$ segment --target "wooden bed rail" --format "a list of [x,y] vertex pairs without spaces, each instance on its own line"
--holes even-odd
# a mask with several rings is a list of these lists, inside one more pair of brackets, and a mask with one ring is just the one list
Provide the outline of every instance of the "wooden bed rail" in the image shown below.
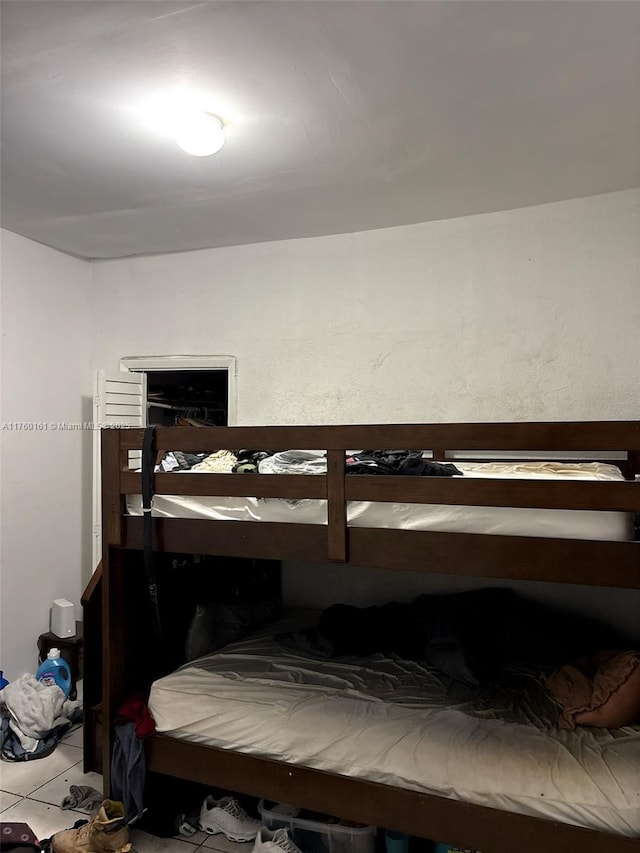
[[[344,475],[344,453],[351,448],[372,447],[433,449],[434,458],[447,459],[448,449],[489,453],[487,460],[503,457],[506,452],[527,452],[620,454],[623,458],[613,460],[631,477],[636,474],[640,459],[640,422],[634,421],[593,422],[307,426],[223,427],[157,427],[155,444],[159,454],[169,450],[205,452],[223,448],[318,449],[327,451],[327,475],[241,475],[157,473],[153,482],[156,495],[214,495],[296,499],[306,498],[327,500],[326,552],[323,556],[334,563],[348,561],[347,501],[387,502],[621,512],[640,513],[640,486],[634,482],[507,480],[493,479]],[[103,435],[103,481],[108,487],[105,522],[108,542],[118,545],[122,540],[122,495],[141,494],[141,474],[128,470],[128,451],[141,449],[144,429],[107,430]]]
[[[640,421],[595,421],[589,422],[465,423],[439,424],[398,424],[306,426],[205,427],[157,427],[156,432],[156,446],[159,451],[180,450],[195,452],[211,452],[219,448],[234,449],[249,447],[276,451],[294,449],[344,450],[357,448],[436,449],[441,453],[447,451],[585,451],[640,451]],[[121,450],[141,450],[143,429],[122,429]]]
[[289,803],[368,824],[397,830],[424,838],[445,840],[449,843],[493,853],[640,853],[640,838],[626,837],[465,802],[286,763],[261,757],[155,735],[147,742],[149,770],[201,783]]

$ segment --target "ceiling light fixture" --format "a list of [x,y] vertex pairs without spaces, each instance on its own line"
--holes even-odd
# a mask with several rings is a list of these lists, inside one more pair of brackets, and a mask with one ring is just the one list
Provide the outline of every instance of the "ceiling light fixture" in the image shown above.
[[180,117],[179,127],[175,135],[175,140],[179,147],[191,155],[201,157],[210,156],[218,152],[223,146],[225,142],[225,135],[223,123],[217,116],[207,112],[195,112]]

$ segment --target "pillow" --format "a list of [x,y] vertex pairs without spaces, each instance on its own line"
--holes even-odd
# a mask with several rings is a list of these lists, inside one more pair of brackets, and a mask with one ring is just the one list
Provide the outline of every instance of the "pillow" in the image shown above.
[[640,651],[609,651],[599,653],[590,658],[585,658],[557,669],[545,680],[555,700],[563,709],[559,724],[561,728],[573,729],[578,725],[607,728],[616,728],[640,722]]

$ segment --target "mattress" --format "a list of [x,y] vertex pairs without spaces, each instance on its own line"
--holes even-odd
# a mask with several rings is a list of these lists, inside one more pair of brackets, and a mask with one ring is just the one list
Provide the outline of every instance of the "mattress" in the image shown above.
[[194,661],[152,685],[149,703],[158,731],[177,738],[482,805],[629,836],[640,836],[640,726],[614,730],[557,730],[557,712],[534,675],[520,672],[517,690],[494,689],[481,698],[454,700],[436,672],[419,663],[383,656],[321,660],[282,647],[266,631]]
[[[623,541],[633,538],[633,517],[627,513],[519,508],[454,506],[434,504],[409,504],[384,502],[352,501],[347,504],[347,519],[349,526],[357,527],[436,531]],[[234,497],[204,497],[156,495],[153,502],[153,515],[158,517],[319,524],[327,524],[327,502],[322,500]],[[507,479],[619,481],[624,479],[617,466],[597,462],[587,463],[564,463],[548,462],[526,463],[455,463],[466,478]],[[127,513],[134,515],[142,515],[141,495],[127,495]]]

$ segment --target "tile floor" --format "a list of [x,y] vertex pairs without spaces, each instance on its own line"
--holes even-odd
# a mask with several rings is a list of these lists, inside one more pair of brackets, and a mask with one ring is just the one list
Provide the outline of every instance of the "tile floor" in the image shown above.
[[[82,730],[78,729],[67,736],[49,757],[31,762],[15,764],[0,761],[0,822],[27,822],[38,838],[45,838],[62,829],[72,826],[76,820],[88,818],[85,813],[73,811],[63,811],[58,807],[71,784],[88,785],[101,790],[102,777],[94,773],[84,774],[82,768]],[[131,840],[137,853],[194,853],[198,851],[218,850],[222,853],[251,853],[252,844],[239,844],[227,841],[222,835],[211,837],[200,832],[188,839],[160,839],[135,829],[131,832]]]

